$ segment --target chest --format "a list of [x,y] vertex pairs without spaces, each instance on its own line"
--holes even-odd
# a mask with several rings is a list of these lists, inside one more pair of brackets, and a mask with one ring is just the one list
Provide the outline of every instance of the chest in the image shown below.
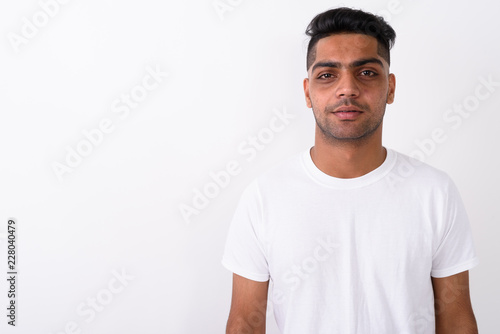
[[397,274],[414,272],[417,266],[423,276],[429,273],[432,263],[433,223],[429,213],[418,198],[400,199],[396,197],[387,198],[383,196],[367,196],[346,193],[333,196],[321,196],[313,199],[303,196],[299,200],[286,203],[275,203],[274,210],[268,210],[266,215],[265,242],[265,247],[271,273],[276,278],[282,278],[291,272],[311,276],[321,274],[336,277],[347,274],[362,277],[381,277],[392,273]]

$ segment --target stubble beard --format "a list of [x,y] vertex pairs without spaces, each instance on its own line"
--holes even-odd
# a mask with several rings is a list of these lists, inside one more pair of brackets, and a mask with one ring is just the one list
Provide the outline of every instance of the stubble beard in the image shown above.
[[[322,115],[326,116],[322,119],[318,119],[315,107],[312,104],[313,113],[316,121],[317,131],[319,130],[323,138],[329,143],[336,146],[343,145],[355,146],[361,145],[374,135],[374,134],[382,125],[385,112],[385,107],[380,118],[372,119],[367,119],[362,123],[355,127],[358,129],[342,129],[334,123],[327,120],[327,116],[339,106],[328,106],[322,111]],[[363,108],[355,104],[351,104],[359,107],[366,112],[368,108]],[[356,122],[358,121],[345,120],[341,122]],[[345,124],[346,128],[353,124]]]

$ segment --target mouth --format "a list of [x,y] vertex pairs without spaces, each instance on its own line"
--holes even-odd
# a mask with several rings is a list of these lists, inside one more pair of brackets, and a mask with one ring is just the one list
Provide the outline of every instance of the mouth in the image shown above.
[[333,112],[333,114],[337,116],[338,118],[348,120],[352,120],[356,118],[361,114],[363,113],[362,111],[351,107],[342,107]]
[[361,110],[356,107],[355,107],[351,105],[348,105],[340,107],[335,110],[334,109],[334,113],[341,112],[362,112]]

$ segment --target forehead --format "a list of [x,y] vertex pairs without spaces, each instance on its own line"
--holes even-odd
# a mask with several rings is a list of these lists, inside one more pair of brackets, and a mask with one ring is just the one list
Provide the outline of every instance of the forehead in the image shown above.
[[369,57],[373,57],[382,59],[378,54],[378,42],[376,38],[368,35],[351,33],[343,33],[339,34],[335,34],[321,39],[317,42],[316,49],[316,62],[324,60],[348,61],[353,59],[357,59]]

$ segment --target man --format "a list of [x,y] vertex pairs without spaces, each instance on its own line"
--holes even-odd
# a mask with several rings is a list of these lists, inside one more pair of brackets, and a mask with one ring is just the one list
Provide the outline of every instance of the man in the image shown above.
[[390,59],[389,51],[395,41],[395,32],[382,18],[357,10],[339,8],[317,15],[306,30],[310,38],[307,60],[308,77],[303,81],[307,107],[312,108],[316,121],[315,143],[313,147],[265,173],[247,187],[241,198],[230,227],[222,264],[233,272],[233,293],[226,333],[265,333],[265,317],[270,279],[273,287],[271,298],[278,327],[283,334],[342,333],[408,334],[413,333],[478,333],[469,295],[468,270],[478,264],[467,216],[456,187],[446,174],[409,157],[382,146],[382,125],[386,104],[393,103],[395,92],[395,76],[389,72]]

